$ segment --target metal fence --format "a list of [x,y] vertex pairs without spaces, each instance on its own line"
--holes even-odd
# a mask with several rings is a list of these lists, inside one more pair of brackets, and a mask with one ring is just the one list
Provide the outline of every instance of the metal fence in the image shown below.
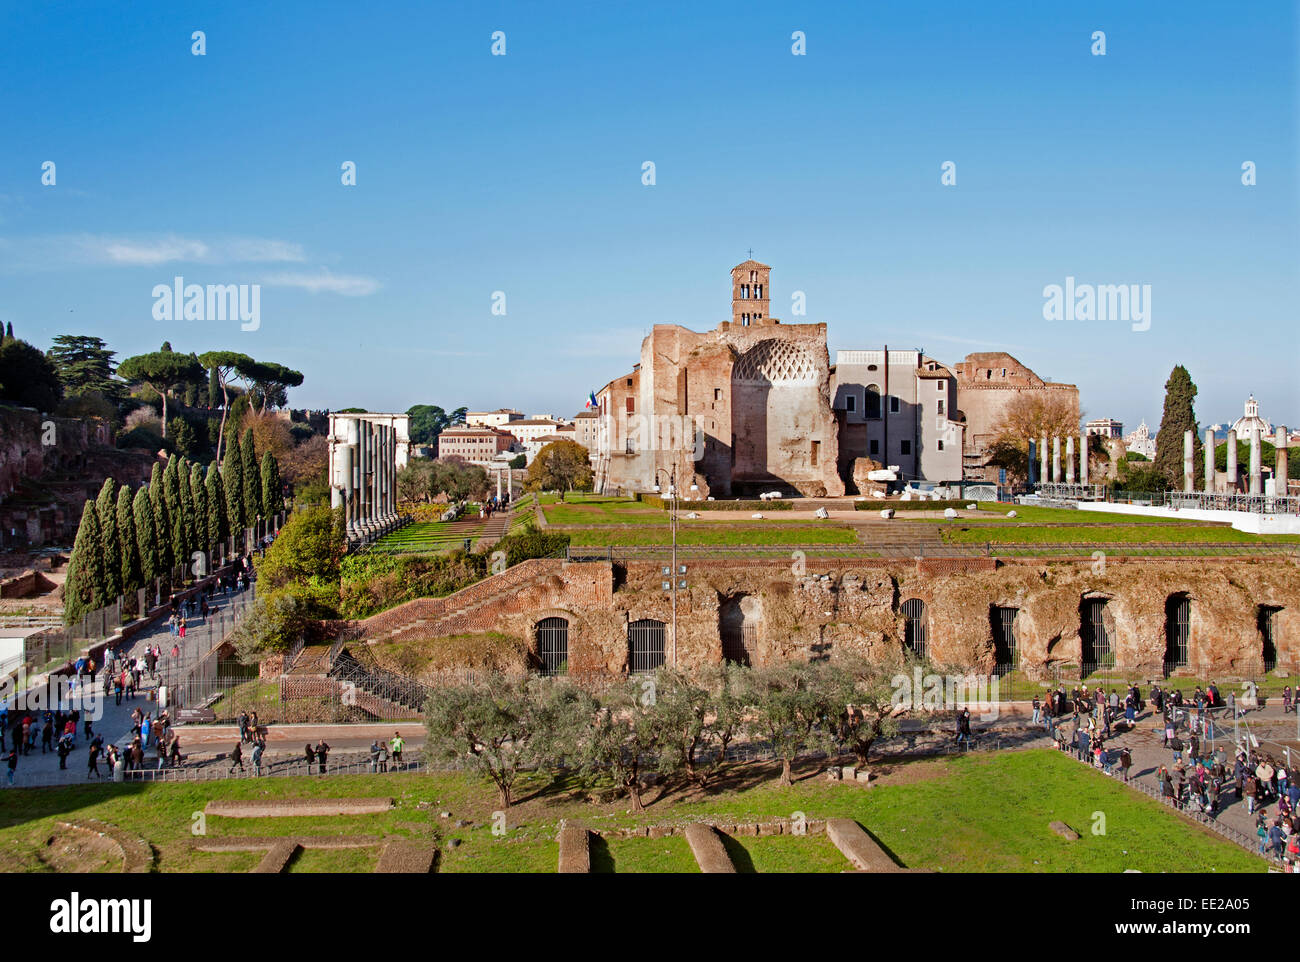
[[1109,558],[1136,557],[1209,557],[1300,558],[1300,543],[1279,542],[1072,542],[1000,543],[994,542],[946,543],[918,540],[914,542],[889,543],[677,546],[675,551],[670,545],[570,546],[562,555],[570,562],[606,561],[615,563],[658,562],[675,558],[679,561],[789,559],[793,557],[828,560],[891,559],[903,560],[992,558],[997,559],[1093,559],[1099,552]]

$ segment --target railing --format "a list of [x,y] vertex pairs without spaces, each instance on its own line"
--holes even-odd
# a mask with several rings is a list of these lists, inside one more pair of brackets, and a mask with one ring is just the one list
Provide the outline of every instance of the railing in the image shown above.
[[[791,558],[797,552],[805,558],[879,559],[1046,558],[1093,558],[1096,551],[1112,557],[1300,557],[1300,542],[1131,542],[943,543],[917,541],[904,543],[745,545],[679,545],[675,548],[678,559],[715,560],[746,558],[757,560],[775,557]],[[671,557],[674,549],[666,545],[572,546],[564,551],[565,559],[572,562],[608,561],[613,562],[658,561]]]
[[429,690],[424,684],[412,678],[382,668],[366,668],[349,658],[340,660],[329,671],[329,677],[381,700],[417,712],[421,710],[428,696]]
[[[1211,830],[1255,855],[1259,854],[1257,837],[1250,836],[1221,821],[1216,817],[1210,817],[1202,811],[1185,811],[1186,800],[1170,798],[1164,795],[1158,783],[1151,785],[1138,776],[1133,776],[1126,782],[1121,783],[1142,792]],[[1079,763],[1104,775],[1092,761],[1079,759],[1068,751],[1068,755]]]
[[1112,502],[1186,509],[1225,510],[1255,513],[1300,514],[1300,497],[1290,496],[1271,496],[1234,493],[1188,492],[1178,491],[1156,492],[1133,492],[1116,490],[1105,499]]

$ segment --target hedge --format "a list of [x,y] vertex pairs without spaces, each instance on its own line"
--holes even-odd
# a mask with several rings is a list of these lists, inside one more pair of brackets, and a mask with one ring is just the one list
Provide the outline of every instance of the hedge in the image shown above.
[[[792,500],[773,500],[767,501],[751,499],[747,500],[736,500],[692,501],[678,500],[679,510],[700,511],[741,511],[790,510],[795,506]],[[664,499],[662,505],[665,510],[670,510],[672,502]]]
[[887,507],[898,511],[919,510],[942,510],[950,507],[963,510],[967,505],[981,503],[975,499],[915,500],[903,501],[872,498],[866,501],[855,501],[855,510],[882,510]]

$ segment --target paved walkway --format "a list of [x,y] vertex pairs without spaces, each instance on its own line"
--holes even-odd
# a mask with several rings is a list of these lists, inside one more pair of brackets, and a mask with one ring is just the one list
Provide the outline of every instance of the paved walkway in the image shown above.
[[[97,672],[94,684],[84,681],[72,695],[83,700],[75,706],[85,714],[88,710],[93,717],[92,732],[105,736],[105,740],[124,748],[133,740],[131,712],[136,707],[155,716],[158,712],[157,693],[158,686],[176,678],[219,643],[253,599],[252,588],[244,591],[214,596],[215,606],[206,620],[197,614],[188,621],[186,639],[173,635],[167,622],[163,621],[118,645],[117,650],[126,657],[142,657],[146,646],[158,645],[163,651],[157,675],[142,677],[142,689],[133,700],[124,697],[119,706],[110,690],[106,694],[104,673]],[[60,770],[55,751],[41,752],[39,744],[26,755],[20,755],[13,787],[77,783],[86,781],[88,772],[87,740],[79,727],[73,753],[67,757],[67,769]],[[5,744],[7,749],[14,723],[23,717],[23,712],[11,707]],[[107,780],[110,773],[102,759],[98,767]],[[156,764],[156,753],[147,750],[146,762]],[[9,786],[6,767],[0,785]],[[180,649],[178,655],[172,656],[173,645]],[[182,736],[182,752],[186,741]]]

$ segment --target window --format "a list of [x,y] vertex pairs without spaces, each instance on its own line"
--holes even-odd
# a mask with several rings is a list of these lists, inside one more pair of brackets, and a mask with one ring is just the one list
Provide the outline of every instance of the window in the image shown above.
[[945,402],[942,398],[937,401],[937,412],[940,416],[944,414]]
[[1080,605],[1081,671],[1085,676],[1101,667],[1114,667],[1114,655],[1111,649],[1111,635],[1108,621],[1112,624],[1107,607],[1107,598],[1084,598]]
[[817,466],[819,462],[819,455],[820,441],[814,439],[811,443],[810,460],[812,466]]
[[901,409],[900,404],[900,399],[896,396],[891,395],[889,399],[889,412],[894,414],[899,413]]
[[992,606],[990,610],[990,623],[993,635],[996,666],[1014,667],[1018,665],[1017,641],[1014,630],[1014,622],[1019,608]]
[[714,400],[718,401],[722,400],[722,393],[721,389],[715,388],[714,391]]
[[1001,369],[1001,375],[1004,379],[1007,375],[1007,370],[1008,369],[1005,368]]
[[740,290],[740,299],[748,299],[749,293],[749,286],[746,284],[742,284]]
[[852,413],[856,411],[856,396],[850,393],[845,396],[845,411]]
[[866,387],[865,404],[865,417],[872,419],[877,419],[881,417],[881,408],[880,389],[878,385],[871,384]]
[[902,612],[904,619],[904,644],[912,652],[921,658],[926,658],[928,651],[928,613],[925,603],[919,599],[909,599],[902,604]]
[[664,665],[665,660],[664,635],[665,623],[652,619],[644,619],[628,623],[628,659],[629,671],[633,673],[642,673],[651,672]]
[[1166,677],[1172,670],[1188,665],[1188,646],[1190,622],[1190,597],[1184,593],[1177,593],[1168,598],[1165,605],[1165,671]]
[[900,453],[903,455],[911,455],[911,440],[902,440],[900,443]]
[[635,408],[635,404],[634,397],[628,396],[625,401],[626,407],[626,412],[630,414],[634,412]]
[[1262,646],[1263,671],[1267,672],[1276,669],[1277,655],[1275,639],[1278,615],[1282,608],[1274,606],[1260,605],[1257,612],[1257,625],[1260,635]]
[[538,622],[536,630],[537,653],[541,668],[541,674],[548,676],[560,675],[567,673],[568,652],[567,647],[569,623],[567,619],[559,617],[547,617]]
[[763,299],[763,285],[759,284],[756,288],[756,299]]
[[944,451],[944,440],[937,440],[937,451]]
[[879,441],[874,439],[869,441],[869,454],[873,456],[877,455],[879,451]]
[[937,391],[941,393],[945,390],[946,383],[944,380],[940,379],[935,382]]

